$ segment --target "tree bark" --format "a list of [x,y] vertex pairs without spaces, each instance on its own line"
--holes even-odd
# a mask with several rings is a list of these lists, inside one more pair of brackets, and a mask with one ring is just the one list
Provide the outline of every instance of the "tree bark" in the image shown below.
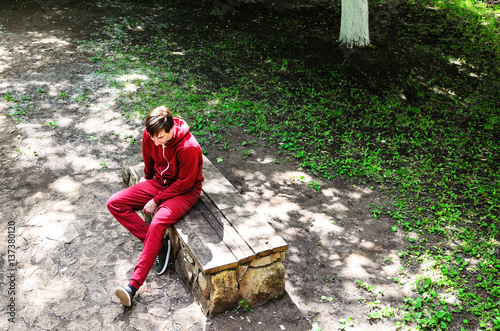
[[343,47],[350,48],[357,47],[362,48],[367,46],[370,44],[369,31],[369,21],[368,0],[342,0],[341,15],[341,24],[339,41]]

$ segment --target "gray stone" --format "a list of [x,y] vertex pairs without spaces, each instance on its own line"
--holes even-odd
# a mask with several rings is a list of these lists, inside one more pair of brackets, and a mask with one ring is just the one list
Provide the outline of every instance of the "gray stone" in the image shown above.
[[45,237],[49,239],[58,240],[66,243],[70,243],[72,241],[80,235],[76,228],[71,224],[58,224],[53,224],[49,225],[44,229]]
[[146,313],[145,313],[138,314],[138,317],[131,318],[130,322],[130,326],[134,328],[135,330],[144,331],[154,330],[159,326],[157,322],[154,320],[152,320],[150,315]]
[[88,272],[91,268],[97,264],[97,259],[92,257],[93,258],[88,258],[87,256],[83,255],[80,259],[80,269],[84,272]]
[[50,330],[54,330],[58,329],[58,326],[63,322],[59,319],[55,319],[57,318],[48,314],[41,314],[37,319],[35,323],[36,326],[42,329]]
[[84,321],[73,321],[65,328],[68,330],[72,330],[79,331],[96,330],[100,329],[101,325],[101,323],[97,320],[86,320]]
[[84,302],[80,300],[74,300],[72,301],[64,301],[55,305],[51,310],[57,316],[66,318],[72,313],[79,310],[85,306]]
[[88,289],[84,285],[80,283],[76,283],[76,284],[71,285],[71,288],[69,292],[69,297],[72,298],[82,300],[84,299],[88,292]]
[[163,302],[160,304],[152,304],[148,305],[147,310],[148,308],[148,313],[159,318],[166,318],[169,316],[168,312],[169,312],[171,305],[166,304]]
[[50,278],[53,278],[57,274],[59,270],[58,265],[55,264],[53,260],[50,257],[45,260],[45,264],[44,268]]
[[130,253],[133,252],[135,245],[135,240],[130,240],[128,241],[122,245],[123,250]]
[[119,315],[123,313],[123,309],[124,308],[119,305],[115,304],[111,304],[101,308],[98,313],[101,317],[104,325],[108,325],[112,324],[113,321],[117,319]]
[[201,293],[205,299],[209,299],[210,297],[211,287],[210,289],[209,277],[204,274],[205,273],[199,272],[197,278],[197,282],[200,289]]
[[186,250],[181,249],[175,261],[175,269],[181,278],[185,283],[190,285],[192,281],[193,276],[194,266],[190,263],[185,263],[187,262],[185,251]]
[[103,233],[104,237],[108,238],[109,239],[114,239],[118,237],[118,232],[115,230],[105,230]]

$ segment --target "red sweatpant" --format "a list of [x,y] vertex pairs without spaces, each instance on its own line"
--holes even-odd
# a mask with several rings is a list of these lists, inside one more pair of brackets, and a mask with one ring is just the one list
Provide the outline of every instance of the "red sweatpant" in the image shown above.
[[166,229],[178,221],[198,200],[201,192],[194,190],[188,193],[174,197],[163,202],[159,205],[149,227],[136,212],[143,209],[146,203],[158,194],[158,192],[167,188],[154,179],[136,184],[111,196],[108,201],[107,206],[112,215],[126,228],[136,237],[144,243],[142,252],[131,277],[130,284],[137,289],[143,284],[162,246],[162,240]]

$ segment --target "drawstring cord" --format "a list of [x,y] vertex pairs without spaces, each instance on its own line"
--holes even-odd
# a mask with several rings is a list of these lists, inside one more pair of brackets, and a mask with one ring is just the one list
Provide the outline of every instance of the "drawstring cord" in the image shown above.
[[[162,143],[162,154],[164,158],[167,162],[167,168],[163,170],[160,174],[161,178],[162,177],[164,172],[168,170],[170,165],[168,160],[167,159],[164,154],[165,148],[165,147]],[[166,178],[163,182],[163,184],[166,184]]]

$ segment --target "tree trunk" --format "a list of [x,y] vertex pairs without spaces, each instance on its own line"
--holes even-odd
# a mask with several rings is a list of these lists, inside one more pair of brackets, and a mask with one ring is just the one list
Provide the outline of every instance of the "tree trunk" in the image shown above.
[[341,15],[341,24],[339,41],[341,45],[350,48],[357,47],[361,48],[370,45],[369,32],[369,21],[368,0],[342,0]]

